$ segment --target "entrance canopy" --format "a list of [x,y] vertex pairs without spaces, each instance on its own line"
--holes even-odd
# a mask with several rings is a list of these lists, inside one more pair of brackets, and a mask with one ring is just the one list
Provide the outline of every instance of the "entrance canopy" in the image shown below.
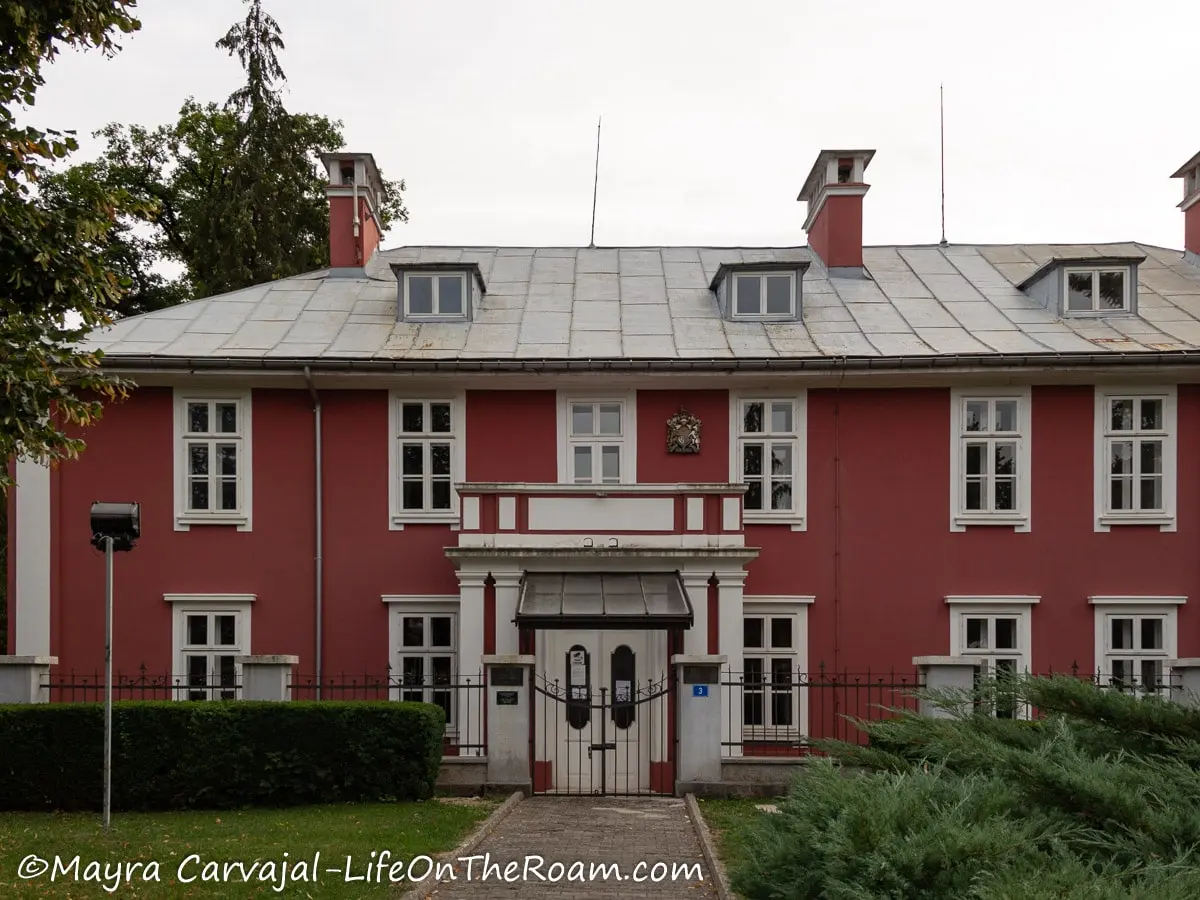
[[692,606],[678,573],[527,573],[523,578],[516,616],[517,626],[530,628],[601,629],[639,629],[690,628],[693,621]]

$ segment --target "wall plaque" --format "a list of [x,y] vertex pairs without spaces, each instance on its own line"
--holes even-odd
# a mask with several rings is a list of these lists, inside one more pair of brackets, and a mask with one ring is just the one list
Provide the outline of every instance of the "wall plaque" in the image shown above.
[[700,445],[700,420],[681,406],[679,411],[667,420],[667,453],[690,454],[699,453]]
[[517,687],[523,686],[524,682],[523,678],[524,670],[521,666],[497,666],[492,668],[490,674],[491,682],[494,686]]
[[519,705],[519,691],[496,691],[496,700],[497,706],[514,706]]

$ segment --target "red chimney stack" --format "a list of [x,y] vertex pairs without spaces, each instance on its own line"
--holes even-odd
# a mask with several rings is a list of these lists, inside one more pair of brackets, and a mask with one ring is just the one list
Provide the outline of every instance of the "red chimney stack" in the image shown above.
[[1184,211],[1185,220],[1184,237],[1185,251],[1191,255],[1190,261],[1200,266],[1200,153],[1197,153],[1171,177],[1184,179],[1184,198],[1178,207]]
[[822,150],[814,164],[797,199],[808,203],[808,211],[804,227],[808,234],[810,247],[830,270],[861,270],[863,266],[862,252],[863,238],[863,199],[870,186],[864,182],[864,171],[874,155],[875,150]]
[[382,182],[372,154],[339,152],[322,155],[321,159],[328,172],[329,182],[326,191],[329,200],[330,248],[330,268],[362,268],[378,248],[381,240],[381,228],[377,212],[379,199],[382,192]]

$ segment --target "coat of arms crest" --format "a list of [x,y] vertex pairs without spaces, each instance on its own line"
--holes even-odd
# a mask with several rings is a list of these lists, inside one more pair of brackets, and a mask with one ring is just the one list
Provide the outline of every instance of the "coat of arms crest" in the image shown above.
[[681,406],[679,411],[667,420],[667,453],[676,453],[687,454],[698,453],[700,448],[700,420]]

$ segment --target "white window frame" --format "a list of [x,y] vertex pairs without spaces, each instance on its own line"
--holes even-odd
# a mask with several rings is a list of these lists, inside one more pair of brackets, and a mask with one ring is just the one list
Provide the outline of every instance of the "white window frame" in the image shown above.
[[[558,420],[558,484],[575,484],[572,468],[572,446],[578,443],[594,444],[599,443],[620,445],[620,477],[618,482],[608,483],[600,481],[582,482],[577,484],[591,484],[598,490],[637,483],[637,391],[587,392],[563,391],[557,392]],[[621,423],[622,433],[618,439],[606,436],[602,441],[588,440],[573,440],[571,432],[571,417],[572,405],[579,403],[589,404],[610,403],[621,403]],[[593,472],[599,474],[598,466],[594,466]]]
[[[456,528],[460,521],[461,505],[456,486],[465,481],[466,448],[466,409],[465,392],[450,394],[412,394],[402,391],[389,391],[388,408],[389,455],[388,460],[388,500],[389,530],[404,530],[406,524],[448,524]],[[424,403],[427,409],[429,403],[449,403],[451,407],[451,430],[447,435],[427,433],[409,438],[409,442],[422,441],[426,443],[448,441],[451,445],[450,508],[446,510],[406,510],[402,508],[401,465],[400,446],[403,436],[400,430],[402,424],[401,407],[405,404]]]
[[[173,435],[174,527],[175,531],[188,531],[194,525],[236,525],[238,531],[252,532],[253,485],[252,420],[252,390],[189,389],[174,388],[173,396]],[[239,501],[238,509],[233,511],[196,511],[187,509],[190,495],[189,477],[187,411],[189,403],[218,403],[236,401],[238,412],[238,430],[236,435],[216,435],[203,439],[218,443],[236,443],[239,447],[237,462]]]
[[[796,318],[797,302],[797,285],[796,272],[792,270],[744,270],[732,269],[729,273],[729,307],[731,319],[751,321],[792,320]],[[784,313],[770,313],[766,311],[766,281],[767,277],[788,277],[790,284],[790,302],[789,311]],[[741,313],[738,309],[738,278],[755,277],[760,280],[760,298],[762,313]]]
[[[472,299],[473,282],[468,271],[448,270],[435,270],[421,271],[404,271],[403,296],[404,312],[403,319],[414,321],[443,321],[466,320]],[[412,313],[409,306],[410,290],[410,282],[413,277],[432,278],[432,313]],[[438,278],[453,277],[459,278],[462,284],[462,310],[457,313],[445,313],[440,311],[440,284]]]
[[[1111,659],[1115,657],[1160,659],[1163,663],[1161,692],[1165,697],[1169,692],[1170,668],[1166,663],[1178,657],[1178,610],[1187,600],[1186,596],[1105,596],[1089,596],[1088,600],[1094,611],[1094,637],[1095,671],[1101,685],[1112,685]],[[1114,651],[1108,646],[1110,637],[1109,618],[1160,617],[1164,618],[1163,635],[1163,648],[1152,652],[1128,650]]]
[[[1032,399],[1030,386],[1009,388],[971,388],[951,389],[950,467],[950,532],[964,532],[971,526],[1008,526],[1019,532],[1031,532]],[[966,510],[966,442],[984,440],[1015,440],[1017,446],[1016,509],[1009,511]],[[1017,404],[1017,432],[1010,438],[1009,433],[981,432],[965,432],[966,404],[974,400],[1015,400]]]
[[[1074,266],[1064,267],[1062,275],[1062,308],[1064,316],[1100,316],[1131,312],[1133,308],[1132,301],[1132,283],[1133,267],[1118,265]],[[1099,278],[1101,273],[1120,273],[1123,277],[1123,306],[1118,309],[1101,308],[1096,305],[1099,301]],[[1069,308],[1069,291],[1070,275],[1089,274],[1092,279],[1092,308],[1087,310],[1078,310]]]
[[[1094,437],[1094,511],[1096,532],[1108,532],[1113,525],[1159,525],[1162,532],[1174,532],[1177,528],[1177,441],[1178,435],[1177,386],[1125,387],[1097,386],[1095,390]],[[1116,432],[1109,429],[1110,401],[1125,398],[1140,399],[1159,399],[1163,400],[1162,463],[1162,481],[1163,509],[1159,511],[1114,511],[1110,509],[1110,479],[1109,440],[1137,439],[1141,435],[1151,433],[1138,431]],[[1139,456],[1135,451],[1135,467]]]
[[[951,595],[944,598],[950,609],[950,656],[978,660],[986,676],[994,678],[996,670],[994,662],[997,658],[1015,658],[1017,662],[1017,675],[1026,675],[1032,671],[1032,608],[1040,602],[1040,597],[1028,595]],[[1017,620],[1017,649],[982,651],[967,646],[967,620],[972,618],[1009,618]],[[1019,704],[1015,718],[1024,720],[1030,718],[1030,708]]]
[[[767,648],[742,648],[742,696],[738,698],[741,704],[734,712],[741,725],[742,742],[794,741],[809,734],[809,704],[808,689],[795,680],[796,672],[812,679],[808,667],[808,611],[815,598],[811,596],[743,595],[742,622],[749,618],[764,618],[764,643],[770,641],[770,619],[787,617],[793,621],[793,646],[790,651]],[[764,725],[744,725],[745,685],[746,657],[757,657],[768,661],[773,658],[789,658],[792,662],[790,670],[793,675],[792,690],[792,711],[793,723],[790,727],[767,724],[772,712],[769,664],[763,668],[767,677],[763,691]],[[739,639],[744,643],[744,629]]]
[[[788,400],[793,401],[793,435],[778,437],[779,441],[794,440],[792,481],[793,485],[793,508],[787,511],[755,510],[746,509],[744,495],[742,501],[742,518],[744,524],[789,524],[793,531],[806,531],[808,457],[807,450],[807,390],[802,390],[783,393],[778,392],[730,393],[730,453],[730,483],[745,484],[742,457],[742,445],[745,440],[757,442],[760,437],[742,438],[742,403],[763,402],[768,404],[773,401]],[[765,433],[761,440],[768,443],[775,440]]]
[[[452,660],[451,676],[452,684],[456,684],[461,676],[462,629],[461,604],[458,595],[383,595],[383,600],[387,608],[389,649],[388,660],[390,675],[388,698],[399,701],[404,698],[403,677],[403,659],[407,656],[428,658],[434,656],[450,656]],[[407,651],[401,644],[403,637],[402,618],[415,616],[427,618],[434,616],[447,616],[451,618],[451,648],[447,651],[428,647]],[[446,729],[447,736],[455,737],[464,716],[469,714],[474,692],[468,691],[463,703],[458,703],[459,691],[451,686],[450,693],[453,712]],[[433,690],[433,685],[420,687],[425,695]]]
[[[214,655],[232,655],[236,658],[252,655],[252,608],[257,596],[250,594],[164,594],[164,600],[172,605],[172,699],[188,700],[188,669],[185,659],[189,654],[187,650],[187,616],[192,615],[235,615],[237,619],[237,644],[227,653],[211,650],[199,651]],[[235,660],[235,675],[237,682],[236,696],[240,699],[242,695],[243,666]],[[216,694],[218,689],[210,689],[210,694]]]

